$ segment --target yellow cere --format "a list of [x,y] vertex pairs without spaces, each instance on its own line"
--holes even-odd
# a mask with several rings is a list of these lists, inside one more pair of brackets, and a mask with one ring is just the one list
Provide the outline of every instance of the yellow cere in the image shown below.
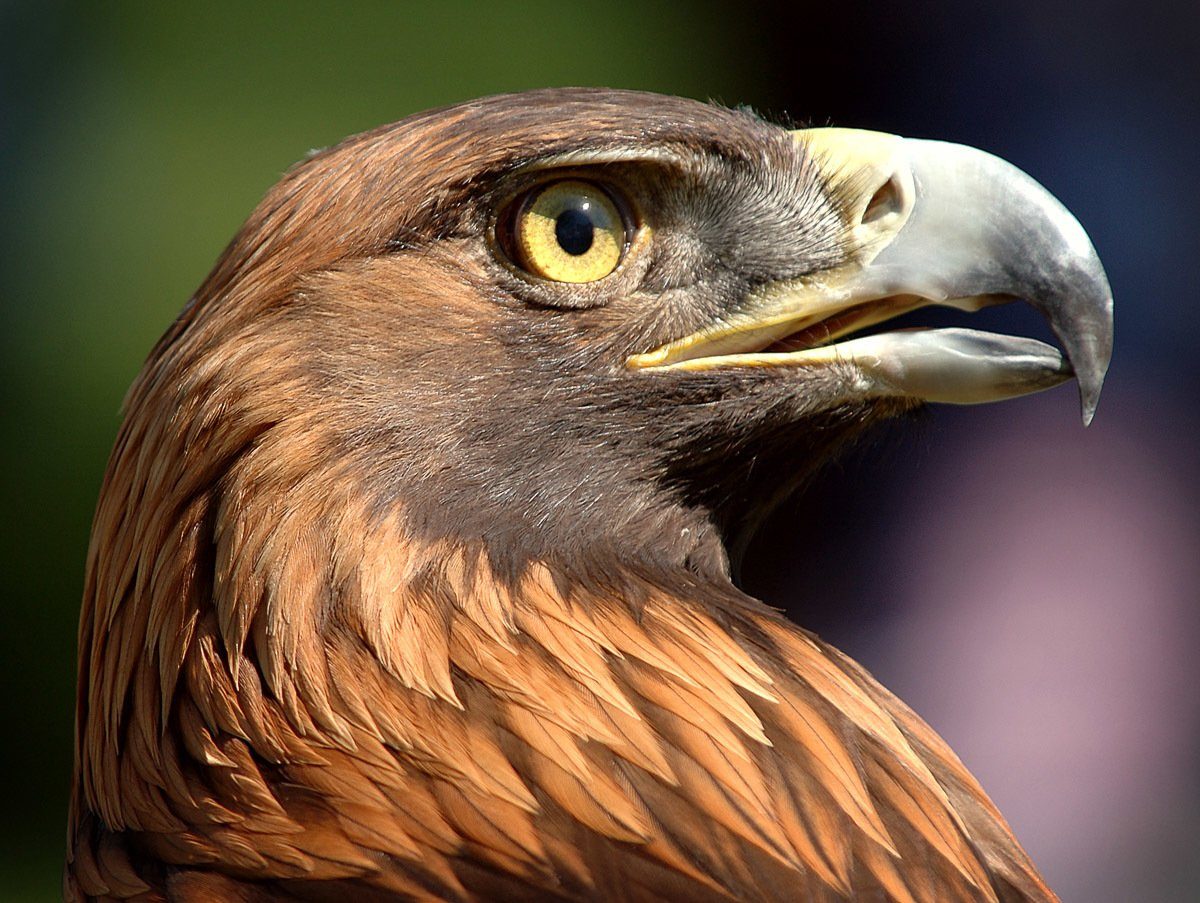
[[569,180],[553,183],[537,191],[518,214],[514,238],[521,264],[536,276],[557,282],[584,283],[598,280],[612,273],[621,261],[626,242],[625,225],[617,208],[601,188],[581,181]]

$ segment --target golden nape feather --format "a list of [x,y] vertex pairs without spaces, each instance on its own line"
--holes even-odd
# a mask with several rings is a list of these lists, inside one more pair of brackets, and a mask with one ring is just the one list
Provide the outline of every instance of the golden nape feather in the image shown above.
[[[1055,899],[986,795],[944,742],[855,663],[735,587],[726,550],[775,503],[873,425],[929,401],[985,402],[1051,387],[1075,373],[1090,417],[1111,348],[1111,294],[1076,221],[1027,176],[977,151],[852,131],[788,132],[749,113],[652,95],[577,88],[497,97],[415,116],[311,156],[270,191],[150,358],[130,393],[96,513],[81,620],[76,764],[64,889],[69,900],[782,900],[979,901]],[[860,332],[928,302],[974,309],[1003,296],[1022,297],[1043,311],[1065,348],[966,329]]]

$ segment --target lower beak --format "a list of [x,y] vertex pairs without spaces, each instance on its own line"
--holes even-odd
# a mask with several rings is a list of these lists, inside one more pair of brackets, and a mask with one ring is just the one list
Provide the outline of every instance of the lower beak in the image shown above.
[[[1029,176],[1001,159],[970,147],[855,130],[817,129],[793,132],[842,206],[849,232],[850,255],[843,266],[758,290],[737,313],[723,322],[628,361],[632,367],[698,370],[737,366],[805,366],[847,361],[862,374],[862,394],[964,404],[998,400],[1049,388],[1075,375],[1079,383],[1084,423],[1091,422],[1112,350],[1112,295],[1102,265],[1084,230],[1067,209]],[[931,303],[970,311],[1021,298],[1043,313],[1066,353],[1036,340],[963,329],[904,330],[846,339],[850,334]],[[798,351],[764,351],[783,339]]]

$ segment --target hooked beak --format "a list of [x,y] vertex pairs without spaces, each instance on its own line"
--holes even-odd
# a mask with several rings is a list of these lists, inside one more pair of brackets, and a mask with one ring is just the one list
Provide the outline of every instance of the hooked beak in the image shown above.
[[[792,133],[818,167],[832,194],[842,200],[850,236],[850,259],[842,266],[760,289],[736,313],[694,334],[628,360],[633,368],[699,370],[752,366],[809,366],[848,361],[862,374],[862,396],[896,396],[963,404],[1000,400],[1048,388],[1077,376],[1085,426],[1094,414],[1112,350],[1112,295],[1102,265],[1085,231],[1065,207],[1029,176],[998,157],[964,146],[849,129],[812,129]],[[1036,340],[963,329],[925,329],[885,332],[854,338],[848,335],[926,305],[943,305],[969,311],[1022,298],[1044,314],[1067,354]],[[788,351],[765,351],[783,339]]]

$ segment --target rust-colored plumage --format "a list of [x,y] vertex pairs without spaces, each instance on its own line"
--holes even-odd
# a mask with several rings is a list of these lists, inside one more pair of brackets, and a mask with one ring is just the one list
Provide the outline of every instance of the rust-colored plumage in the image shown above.
[[[788,377],[761,369],[632,376],[618,362],[692,332],[766,279],[835,268],[847,253],[842,200],[784,132],[747,114],[666,98],[577,90],[493,99],[421,116],[350,140],[299,165],[263,201],[151,358],[131,391],[96,516],[81,621],[76,766],[65,885],[69,899],[733,900],[1049,900],[1053,897],[978,784],[930,728],[849,659],[734,588],[723,539],[753,521],[754,499],[779,494],[876,420],[911,408],[913,400],[847,395],[848,364]],[[495,213],[536,174],[598,167],[654,224],[654,251],[593,286],[528,285],[496,246]],[[793,239],[777,259],[778,234],[756,250],[744,236],[785,227]],[[769,216],[753,207],[786,195]]]

